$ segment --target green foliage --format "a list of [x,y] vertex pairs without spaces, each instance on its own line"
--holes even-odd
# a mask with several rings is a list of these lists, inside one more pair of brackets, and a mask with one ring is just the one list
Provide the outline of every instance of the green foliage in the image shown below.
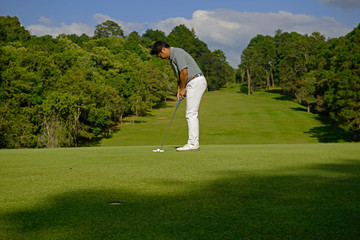
[[13,17],[7,16],[6,17],[0,16],[0,45],[2,41],[3,42],[25,41],[30,38],[30,33],[22,26],[17,17]]
[[[271,85],[275,85],[270,83],[270,78],[275,58],[275,46],[273,38],[269,36],[258,35],[254,38],[253,38],[249,44],[249,47],[253,47],[253,51],[257,52],[252,54],[251,58],[255,58],[248,67],[251,72],[253,83],[253,89],[255,85],[260,85],[261,87],[266,84],[268,91]],[[254,69],[258,69],[255,72]]]
[[[224,86],[228,83],[235,83],[235,77],[234,70],[230,66],[226,59],[224,52],[218,49],[213,52],[210,51],[205,43],[197,38],[193,29],[189,30],[186,26],[182,24],[174,28],[167,37],[169,45],[182,48],[188,52],[195,59],[202,70],[207,79],[208,83],[208,88],[212,90],[219,89]],[[159,33],[150,32],[146,34],[152,36],[156,35],[160,38],[164,37]]]
[[259,35],[251,40],[248,47],[242,53],[242,63],[239,70],[239,75],[241,70],[246,69],[248,73],[247,78],[251,90],[256,86],[262,87],[265,72],[268,80],[270,75],[275,77],[275,81],[282,88],[283,92],[293,97],[300,103],[306,105],[309,112],[311,109],[331,116],[335,123],[346,130],[360,136],[360,107],[359,103],[360,81],[360,25],[344,37],[326,40],[324,36],[317,32],[310,35],[302,35],[294,32],[288,33],[277,30],[274,39],[268,36],[264,37]]
[[[155,40],[168,40],[163,32],[156,30],[148,30],[142,37],[136,32],[132,32],[125,38],[121,28],[116,22],[108,21],[96,26],[94,37],[61,34],[56,38],[49,36],[36,37],[31,35],[21,25],[16,17],[0,17],[0,148],[45,147],[69,147],[92,141],[120,123],[125,116],[134,115],[133,121],[177,92],[177,81],[168,62],[149,56],[150,48]],[[180,40],[178,47],[188,48],[193,56],[201,56],[202,52],[211,54],[205,43],[196,38],[194,32],[189,30],[184,26],[178,26],[171,34],[174,45],[176,39],[187,39],[185,46]],[[216,54],[211,55],[218,65],[207,73],[213,85],[222,86],[226,83],[225,79],[231,79],[231,70],[226,62],[224,54],[219,49]],[[214,69],[219,69],[224,75],[219,75]]]
[[296,93],[296,98],[297,102],[305,104],[307,107],[307,111],[310,112],[310,106],[315,103],[316,100],[314,94],[315,96],[316,84],[316,78],[310,73],[306,73],[303,78],[301,82],[299,83],[297,92]]
[[135,53],[142,59],[140,60],[146,61],[148,58],[147,54],[146,56],[144,49],[145,50],[141,45],[141,39],[138,33],[137,32],[133,32],[131,33],[130,33],[126,42],[124,46],[124,50],[134,53]]
[[332,69],[331,69],[333,73],[328,84],[329,88],[325,93],[325,99],[327,102],[330,109],[331,117],[343,128],[349,131],[353,131],[360,135],[360,59],[360,25],[351,32],[334,43],[333,48]]
[[182,25],[177,26],[171,31],[167,37],[168,41],[168,43],[172,46],[174,46],[182,48],[185,50],[196,59],[198,59],[201,55],[205,53],[209,53],[210,51],[205,43],[198,39],[195,34],[194,30],[189,30],[185,25],[181,24]]
[[17,17],[0,17],[0,148],[77,146],[82,143],[101,137],[103,133],[122,122],[123,116],[134,115],[133,120],[176,93],[176,79],[168,62],[150,56],[149,49],[155,40],[167,41],[170,45],[183,48],[194,57],[207,78],[209,89],[218,89],[234,82],[247,80],[249,94],[258,89],[266,86],[268,90],[276,84],[282,88],[283,92],[295,98],[298,102],[307,106],[308,110],[316,111],[329,115],[341,128],[360,136],[359,96],[360,88],[360,25],[344,37],[328,39],[316,32],[310,35],[277,31],[274,37],[259,35],[252,39],[241,55],[242,62],[235,74],[226,60],[224,52],[218,49],[211,53],[206,44],[197,38],[195,32],[182,25],[175,27],[167,37],[163,31],[149,29],[141,36],[135,31],[125,37],[121,28],[116,22],[108,21],[96,26],[95,37],[62,34],[55,38],[48,36],[39,37],[33,36],[21,25]]
[[163,32],[159,30],[147,29],[143,35],[142,36],[142,41],[145,47],[151,48],[153,43],[157,41],[161,41],[168,42],[168,40],[164,32]]
[[210,89],[217,89],[235,81],[234,70],[229,66],[224,53],[220,50],[210,51],[205,43],[196,37],[194,30],[189,30],[183,25],[178,26],[167,36],[162,31],[149,29],[141,36],[135,31],[125,37],[121,28],[116,22],[108,21],[96,26],[94,37],[62,34],[55,38],[48,35],[40,37],[32,36],[20,23],[17,17],[0,17],[0,148],[45,147],[71,147],[91,141],[100,137],[120,123],[125,116],[134,116],[133,121],[177,92],[177,81],[169,63],[150,56],[150,48],[155,40],[165,40],[174,46],[183,48],[191,54],[198,62],[208,79]]
[[207,80],[208,84],[208,88],[212,90],[219,89],[222,87],[224,87],[227,82],[227,78],[230,78],[226,66],[228,65],[224,61],[223,55],[218,55],[215,53],[208,52],[210,53],[203,53],[203,54],[198,60],[200,67],[202,70]]
[[83,45],[84,42],[88,42],[90,39],[90,37],[85,34],[83,34],[80,36],[79,36],[75,34],[65,35],[67,34],[61,34],[56,38],[66,38],[70,40],[74,43],[75,43],[80,46],[84,46]]
[[[132,115],[131,104],[127,99],[136,92],[141,98],[142,107],[138,114],[144,113],[146,109],[158,104],[174,91],[166,92],[159,91],[175,79],[170,77],[170,71],[162,71],[161,66],[155,61],[149,61],[145,48],[141,46],[141,38],[134,32],[127,40],[117,37],[91,38],[83,35],[79,37],[62,35],[55,39],[50,36],[10,39],[8,38],[11,27],[21,26],[12,22],[4,28],[3,20],[17,20],[17,18],[2,18],[1,35],[7,42],[0,46],[0,113],[0,147],[5,148],[38,147],[65,147],[76,146],[85,141],[89,141],[100,136],[104,131],[121,122],[123,115]],[[135,80],[143,73],[143,82]]]
[[107,20],[107,21],[101,24],[96,25],[94,33],[94,36],[97,38],[103,38],[112,36],[123,37],[124,35],[124,33],[120,26],[115,22],[110,20]]

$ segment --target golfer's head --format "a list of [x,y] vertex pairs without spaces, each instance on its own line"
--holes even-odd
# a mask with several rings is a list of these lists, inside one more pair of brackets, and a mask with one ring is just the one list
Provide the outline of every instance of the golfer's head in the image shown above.
[[169,59],[170,57],[170,47],[166,42],[160,41],[158,41],[153,44],[150,54],[158,57],[164,59]]

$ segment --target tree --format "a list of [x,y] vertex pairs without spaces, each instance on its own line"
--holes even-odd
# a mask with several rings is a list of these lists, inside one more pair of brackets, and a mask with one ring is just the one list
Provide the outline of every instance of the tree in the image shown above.
[[[246,67],[244,63],[240,63],[242,64],[239,64],[237,69],[236,70],[236,82],[244,83],[245,81]],[[240,80],[242,81],[239,81]]]
[[226,63],[227,63],[225,54],[221,49],[217,49],[212,52],[219,60],[225,64]]
[[75,34],[65,35],[67,34],[61,34],[57,37],[58,39],[65,38],[69,39],[74,43],[79,44],[77,45],[82,46],[84,42],[88,42],[90,39],[89,35],[88,37],[84,32],[81,36],[79,36]]
[[[175,96],[177,91],[177,80],[169,63],[149,56],[150,48],[154,40],[169,40],[162,31],[148,30],[141,38],[135,30],[125,38],[121,29],[116,23],[110,21],[97,25],[95,38],[90,38],[84,34],[80,36],[60,34],[56,39],[49,35],[40,37],[32,36],[21,25],[16,17],[0,17],[0,148],[42,147],[75,147],[102,136],[108,130],[121,123],[124,116],[133,116],[133,121],[148,110],[164,101],[170,96]],[[234,81],[233,70],[228,64],[224,53],[220,50],[210,51],[205,43],[197,38],[194,31],[179,25],[171,34],[173,39],[194,56],[208,78],[210,87],[216,89]]]
[[284,93],[294,97],[297,102],[306,106],[309,113],[312,108],[322,114],[330,115],[337,125],[349,132],[351,132],[360,137],[360,98],[359,94],[360,90],[360,25],[344,37],[336,39],[327,39],[319,33],[315,32],[310,35],[303,35],[294,32],[290,33],[284,32],[277,30],[275,34],[274,38],[258,35],[250,41],[249,45],[243,52],[241,56],[241,63],[237,74],[239,79],[246,71],[248,83],[248,94],[251,94],[252,88],[258,85],[262,85],[264,72],[266,76],[267,89],[269,87],[269,76],[276,81],[282,89]]
[[316,99],[315,100],[316,83],[316,79],[314,75],[310,72],[311,73],[304,74],[303,78],[300,84],[296,93],[296,101],[301,104],[305,104],[307,107],[307,112],[310,112],[310,107],[315,103]]
[[133,124],[135,123],[135,119],[145,110],[144,102],[142,100],[141,96],[140,96],[135,93],[134,94],[130,96],[129,100],[131,105],[131,109],[135,115],[133,117]]
[[241,60],[244,65],[246,69],[247,80],[248,86],[248,95],[251,95],[257,82],[261,81],[261,76],[263,76],[263,70],[264,70],[261,64],[259,54],[255,47],[250,45],[245,49],[244,49],[241,56]]
[[[272,37],[268,36],[263,37],[263,42],[260,49],[261,56],[262,60],[262,64],[264,67],[266,71],[266,76],[267,90],[269,90],[270,86],[274,87],[274,82],[272,74],[272,70],[275,57],[275,45]],[[270,77],[272,80],[272,82],[270,82]]]
[[168,40],[164,32],[159,30],[147,29],[143,35],[142,36],[142,43],[143,43],[145,47],[150,48],[152,47],[153,43],[157,41],[161,41],[168,42]]
[[136,53],[143,61],[147,60],[148,56],[146,55],[142,46],[141,45],[141,38],[137,32],[135,31],[134,31],[130,33],[124,45],[124,49],[127,50],[132,53]]
[[0,22],[0,43],[2,41],[6,41],[6,35],[7,37],[5,30],[5,29],[1,24]]
[[167,39],[167,38],[164,32],[160,30],[147,29],[143,35],[141,36],[144,37],[145,37],[151,40],[152,41],[165,41],[166,43]]
[[52,92],[43,103],[42,106],[43,121],[41,127],[39,138],[39,146],[52,147],[64,147],[77,146],[78,142],[78,138],[83,137],[91,138],[95,135],[90,134],[86,131],[89,127],[80,122],[80,117],[84,108],[83,100],[78,96],[66,92],[64,93]]
[[0,16],[0,41],[11,42],[18,41],[22,42],[26,41],[30,39],[30,32],[26,30],[25,29],[21,24],[19,20],[15,15],[15,17],[5,16],[7,17]]
[[1,137],[0,147],[20,148],[21,147],[36,147],[36,133],[38,129],[38,123],[39,119],[37,113],[37,105],[42,102],[43,86],[38,69],[42,69],[43,55],[41,52],[35,52],[24,47],[19,42],[14,44],[13,43],[0,47],[0,75],[0,107],[2,116],[0,125]]
[[215,89],[219,89],[224,86],[225,86],[226,82],[226,77],[225,64],[220,60],[218,56],[212,53],[205,53],[200,57],[199,58],[199,64],[207,80],[208,84],[208,89],[215,90]]
[[123,37],[124,37],[124,33],[120,26],[115,22],[110,20],[106,20],[108,21],[104,22],[101,24],[96,25],[94,33],[94,37],[99,38],[103,38],[112,36]]
[[333,50],[333,56],[331,63],[331,70],[333,73],[328,82],[329,88],[325,93],[324,99],[327,103],[330,111],[330,115],[339,125],[339,126],[348,131],[353,132],[359,137],[360,135],[360,70],[360,23],[356,28],[344,37],[340,37],[338,40],[334,41],[332,46]]
[[263,70],[262,72],[266,73],[266,78],[265,76],[261,76],[261,74],[258,74],[259,78],[257,80],[260,84],[261,86],[262,84],[263,79],[266,79],[266,83],[267,89],[268,91],[270,88],[270,86],[274,86],[274,82],[270,83],[270,79],[273,79],[272,74],[272,70],[275,57],[275,46],[273,38],[270,36],[264,36],[259,34],[254,38],[250,40],[249,46],[250,46],[254,47],[258,54],[257,54],[259,59],[258,60],[259,65],[258,68]]
[[209,53],[210,51],[205,43],[198,39],[195,34],[194,30],[190,30],[183,24],[180,25],[175,27],[174,27],[167,37],[168,40],[170,45],[173,46],[182,48],[190,54],[195,59],[196,59],[205,53]]

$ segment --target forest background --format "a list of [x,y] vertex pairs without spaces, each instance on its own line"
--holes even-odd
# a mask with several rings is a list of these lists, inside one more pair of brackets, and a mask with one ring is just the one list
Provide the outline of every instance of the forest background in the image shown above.
[[302,35],[294,32],[290,33],[277,30],[274,37],[258,35],[252,39],[240,57],[241,63],[236,70],[230,66],[223,51],[219,49],[211,52],[206,43],[197,38],[195,32],[182,25],[175,27],[167,36],[162,31],[149,29],[141,36],[135,31],[126,36],[120,26],[111,20],[95,26],[94,37],[62,34],[55,38],[48,36],[39,37],[33,36],[22,26],[17,17],[0,16],[0,148],[71,147],[94,141],[119,125],[125,116],[133,116],[134,120],[148,110],[164,102],[176,93],[177,81],[168,62],[149,55],[151,45],[158,40],[166,41],[172,46],[181,47],[191,54],[198,63],[208,81],[208,91],[215,90],[240,82],[241,90],[250,95],[257,90],[281,89],[282,93],[290,96],[307,107],[308,111],[328,116],[333,120],[333,124],[342,128],[351,136],[350,140],[358,140],[360,136],[360,25],[344,37],[327,39],[320,33],[316,32],[310,35]]

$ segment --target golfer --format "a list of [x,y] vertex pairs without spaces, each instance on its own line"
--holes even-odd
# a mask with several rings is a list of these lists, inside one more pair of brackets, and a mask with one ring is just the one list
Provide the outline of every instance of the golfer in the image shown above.
[[207,82],[200,69],[193,58],[183,49],[169,46],[168,44],[162,41],[156,41],[152,47],[151,54],[161,58],[169,60],[175,74],[178,79],[178,89],[177,98],[183,100],[186,95],[186,117],[188,125],[188,140],[187,144],[176,149],[178,151],[196,151],[200,150],[199,141],[199,123],[198,116],[201,99],[207,87]]

